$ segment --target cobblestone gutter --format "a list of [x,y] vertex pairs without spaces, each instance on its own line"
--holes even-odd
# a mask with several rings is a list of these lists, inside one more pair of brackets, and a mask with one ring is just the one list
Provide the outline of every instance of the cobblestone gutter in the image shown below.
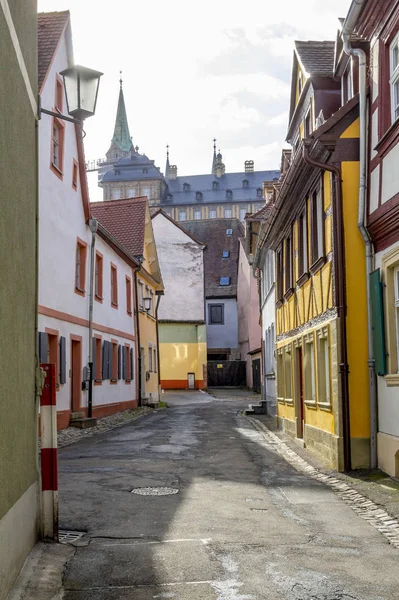
[[282,440],[262,423],[256,419],[247,416],[246,417],[257,430],[262,433],[266,441],[274,451],[277,451],[289,463],[298,471],[323,483],[329,487],[362,518],[367,521],[388,539],[390,544],[399,549],[399,520],[394,518],[383,508],[340,479],[331,475],[324,473],[310,464],[302,458]]

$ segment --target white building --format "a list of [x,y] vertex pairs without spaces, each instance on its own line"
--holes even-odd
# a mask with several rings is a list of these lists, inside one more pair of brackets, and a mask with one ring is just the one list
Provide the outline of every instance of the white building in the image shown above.
[[[41,362],[56,363],[58,428],[67,427],[73,412],[87,415],[88,399],[89,326],[90,262],[92,234],[88,225],[90,210],[81,134],[72,123],[43,114],[39,126],[39,349]],[[137,406],[136,361],[133,283],[137,262],[100,226],[95,238],[95,248],[93,326],[93,418]],[[73,63],[71,51],[71,28],[68,12],[62,30],[54,25],[49,15],[45,13],[39,15],[39,83],[42,108],[66,114],[67,110],[63,86],[59,73]],[[40,36],[41,26],[45,35]]]

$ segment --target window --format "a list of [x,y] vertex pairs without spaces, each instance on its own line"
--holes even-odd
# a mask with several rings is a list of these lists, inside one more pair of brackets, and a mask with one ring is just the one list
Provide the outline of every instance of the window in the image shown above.
[[111,383],[117,383],[118,377],[118,345],[117,341],[112,340],[111,342],[112,346],[112,350],[111,348],[112,353],[111,372]]
[[53,118],[52,137],[52,157],[51,162],[53,167],[60,173],[62,173],[63,165],[63,152],[64,132],[64,128],[62,124],[57,120]]
[[262,276],[263,288],[263,299],[265,299],[269,293],[274,283],[274,253],[272,250],[268,250],[265,259]]
[[55,365],[55,377],[57,388],[59,388],[59,352],[58,335],[58,331],[46,328],[46,332],[48,335],[48,362]]
[[292,370],[291,349],[291,345],[289,345],[284,348],[284,381],[285,385],[284,396],[285,400],[292,401]]
[[157,352],[155,347],[153,350],[154,357],[153,360],[153,368],[155,374],[157,371]]
[[116,200],[120,199],[121,195],[121,191],[120,188],[114,188],[112,191],[112,199],[115,200]]
[[149,290],[149,294],[151,298],[151,307],[149,313],[150,315],[155,316],[155,309],[154,294],[153,290]]
[[215,190],[219,189],[219,182],[215,181],[213,181],[212,184],[212,189]]
[[315,369],[315,361],[314,350],[313,335],[309,335],[305,340],[304,362],[305,388],[304,392],[305,394],[305,402],[315,403],[316,399]]
[[93,340],[93,375],[95,382],[102,382],[102,341],[101,337],[94,337]]
[[232,236],[232,230],[233,229],[230,228],[226,229],[226,236]]
[[56,78],[56,82],[55,101],[55,109],[61,113],[62,113],[63,109],[63,84],[61,79],[57,74]]
[[126,276],[126,300],[127,312],[130,316],[132,313],[132,283],[130,278]]
[[277,397],[278,401],[283,402],[284,400],[284,362],[283,349],[279,348],[277,351]]
[[75,291],[76,291],[84,295],[85,289],[86,251],[87,248],[86,243],[81,240],[78,240],[76,248],[75,265]]
[[140,281],[138,281],[138,294],[139,308],[142,309],[144,308],[143,299],[143,283]]
[[224,304],[209,304],[208,307],[208,318],[209,324],[224,324]]
[[281,248],[277,251],[276,262],[277,272],[276,272],[277,294],[277,300],[282,298],[284,292],[283,291],[283,262],[282,247],[279,247]]
[[127,343],[124,347],[123,366],[124,374],[124,378],[126,382],[130,382],[132,379],[133,372],[132,371],[132,362],[131,357],[132,355],[130,347]]
[[263,198],[263,192],[262,188],[257,188],[257,190],[256,194],[257,198]]
[[189,192],[190,190],[190,184],[186,183],[184,183],[183,186],[183,191],[185,192]]
[[311,135],[312,131],[311,115],[311,111],[310,108],[305,117],[304,124],[304,132],[305,138],[307,138]]
[[391,97],[392,123],[399,117],[399,33],[394,40],[390,47],[390,75]]
[[99,301],[103,300],[103,256],[96,250],[95,271],[95,298]]
[[399,373],[399,268],[397,267],[394,271],[394,310],[395,314],[396,336],[396,347],[397,369],[397,373]]
[[203,200],[203,196],[202,192],[198,191],[196,193],[196,201],[201,201]]
[[150,200],[150,188],[148,187],[144,187],[142,193],[142,195],[147,197],[148,200]]
[[230,256],[230,251],[226,250],[225,249],[222,253],[222,258],[229,258]]
[[209,218],[216,218],[217,215],[216,210],[217,209],[209,209],[209,210],[208,214]]
[[220,277],[220,281],[219,282],[220,286],[229,286],[230,284],[230,277]]
[[247,209],[245,208],[241,208],[239,214],[240,221],[244,221],[247,211]]
[[232,218],[232,209],[230,208],[225,208],[224,211],[224,217],[227,218]]
[[313,192],[311,204],[311,253],[312,263],[314,263],[324,255],[324,213],[323,204],[322,189],[321,186],[318,190]]
[[148,168],[143,168],[142,170],[143,174],[148,174]]
[[185,210],[183,211],[179,211],[179,221],[186,221],[186,212]]
[[131,198],[136,196],[136,189],[133,187],[129,188],[128,189],[128,197]]
[[296,154],[299,148],[300,143],[299,132],[293,142],[292,147],[293,145],[292,158],[296,155]]
[[342,82],[341,86],[341,90],[342,104],[344,104],[350,100],[354,96],[353,87],[352,61],[350,57],[347,66],[341,80]]
[[72,173],[72,187],[75,191],[77,190],[78,180],[78,164],[76,160],[74,159],[73,158]]
[[318,392],[318,403],[323,404],[330,404],[330,354],[328,334],[328,328],[324,328],[317,332],[318,337],[317,344],[317,354]]
[[292,234],[285,240],[285,292],[291,290],[293,285],[292,270]]
[[303,87],[302,76],[300,72],[299,71],[298,78],[298,98],[299,98],[302,92]]
[[153,370],[153,363],[152,346],[150,343],[148,346],[149,365],[149,372],[152,372]]
[[110,279],[111,289],[111,305],[115,307],[119,306],[118,305],[118,298],[117,277],[117,270],[116,266],[111,263],[111,275]]
[[306,208],[299,217],[298,226],[298,278],[308,271],[308,257],[307,234],[307,213]]
[[201,210],[199,210],[195,209],[194,212],[194,219],[196,220],[200,220],[201,218]]
[[233,193],[232,190],[226,190],[226,197],[227,199],[231,199],[233,197]]
[[249,181],[246,179],[244,179],[242,183],[243,188],[248,188],[249,186]]

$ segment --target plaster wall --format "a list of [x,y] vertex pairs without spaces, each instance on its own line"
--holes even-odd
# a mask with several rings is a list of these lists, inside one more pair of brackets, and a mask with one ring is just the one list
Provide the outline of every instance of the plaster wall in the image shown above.
[[[237,306],[237,302],[235,298],[214,298],[206,300],[207,337],[207,341],[208,349],[217,348],[225,348],[238,349],[238,329]],[[208,308],[210,304],[224,304],[224,324],[209,324],[209,310]]]
[[152,220],[153,227],[159,261],[165,289],[165,293],[160,303],[158,318],[162,320],[187,321],[204,321],[205,315],[204,279],[203,246],[197,243],[189,236],[162,214],[158,213]]
[[382,163],[382,174],[383,172],[382,186],[381,203],[383,204],[397,194],[399,187],[399,171],[397,167],[399,160],[399,144],[396,144],[384,157]]

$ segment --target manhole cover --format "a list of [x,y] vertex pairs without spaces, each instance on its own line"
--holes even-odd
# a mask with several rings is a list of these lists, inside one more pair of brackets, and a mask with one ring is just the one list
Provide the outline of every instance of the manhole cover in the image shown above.
[[134,488],[131,492],[138,495],[149,496],[163,496],[176,494],[180,491],[176,488],[166,487],[144,487],[140,488]]
[[71,543],[76,541],[85,535],[85,532],[72,531],[64,530],[59,530],[59,534],[58,535],[60,544],[61,543],[65,543],[63,544]]

